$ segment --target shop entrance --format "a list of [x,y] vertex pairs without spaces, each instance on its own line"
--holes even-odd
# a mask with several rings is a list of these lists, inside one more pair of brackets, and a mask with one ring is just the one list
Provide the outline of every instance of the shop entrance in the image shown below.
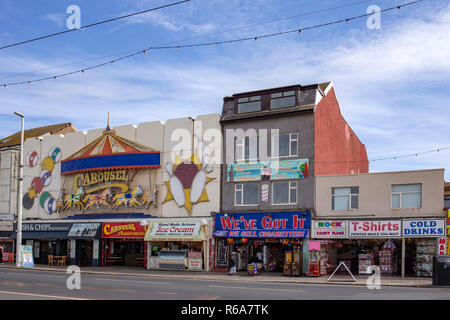
[[76,264],[81,267],[86,266],[92,266],[93,254],[93,241],[89,240],[76,240]]
[[137,267],[144,267],[144,251],[145,253],[144,241],[141,241],[121,239],[122,240],[104,240],[103,247],[104,248],[103,255],[103,265],[119,265]]

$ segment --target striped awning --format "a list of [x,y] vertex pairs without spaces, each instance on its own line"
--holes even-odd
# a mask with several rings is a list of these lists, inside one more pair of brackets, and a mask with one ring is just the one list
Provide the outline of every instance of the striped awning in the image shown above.
[[115,134],[113,130],[108,129],[103,132],[103,135],[90,143],[78,151],[61,162],[61,174],[64,175],[82,172],[107,170],[124,169],[152,168],[160,166],[160,152],[152,149],[119,136]]

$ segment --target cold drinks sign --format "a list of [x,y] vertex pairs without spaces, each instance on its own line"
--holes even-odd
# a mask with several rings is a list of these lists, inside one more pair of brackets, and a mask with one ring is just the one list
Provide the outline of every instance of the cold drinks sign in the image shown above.
[[226,237],[234,238],[308,238],[311,225],[311,216],[309,211],[299,211],[297,212],[277,212],[255,213],[232,213],[228,214],[222,213],[216,215],[215,225],[217,231],[226,231]]

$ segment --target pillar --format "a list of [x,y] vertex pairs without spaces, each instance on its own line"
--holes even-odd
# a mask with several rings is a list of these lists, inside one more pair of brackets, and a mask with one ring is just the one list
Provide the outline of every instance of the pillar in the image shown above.
[[405,277],[405,238],[402,238],[402,253],[401,270],[401,276],[402,278]]

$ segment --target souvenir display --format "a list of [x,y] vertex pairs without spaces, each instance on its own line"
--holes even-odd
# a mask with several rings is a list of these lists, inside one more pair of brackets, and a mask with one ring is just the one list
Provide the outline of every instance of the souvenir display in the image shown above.
[[358,258],[359,262],[359,274],[370,274],[368,267],[373,265],[374,256],[373,253],[368,253],[370,254],[359,254]]
[[416,275],[419,277],[431,277],[433,269],[433,257],[436,253],[436,239],[417,239],[417,248],[416,271]]

